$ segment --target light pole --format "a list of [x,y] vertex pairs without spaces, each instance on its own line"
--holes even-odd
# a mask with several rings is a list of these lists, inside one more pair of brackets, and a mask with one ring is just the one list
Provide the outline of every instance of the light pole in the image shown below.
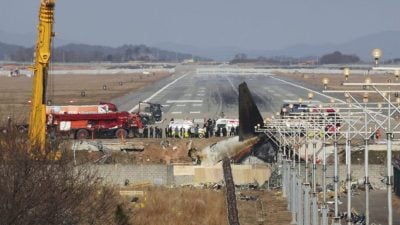
[[[391,115],[390,93],[389,91],[388,100],[388,117],[389,115],[387,130],[386,134],[387,138],[387,176],[386,181],[387,189],[387,193],[388,215],[388,225],[392,225],[393,223],[392,208],[392,186],[393,182],[392,165],[392,140],[393,136],[391,128],[391,123],[390,119]],[[374,49],[372,53],[375,59],[375,65],[378,66],[379,58],[381,57],[382,53],[380,49]],[[397,81],[399,77],[399,71],[395,69],[395,77]],[[390,87],[389,85],[389,89],[390,91]]]
[[343,73],[345,77],[345,80],[348,80],[350,73],[350,69],[348,68],[344,68]]
[[[371,119],[375,120],[378,124],[378,126],[386,130],[387,152],[387,178],[386,176],[387,191],[388,224],[393,225],[392,204],[392,186],[393,182],[392,167],[392,146],[393,130],[400,126],[399,124],[393,127],[391,119],[395,111],[400,112],[400,111],[391,101],[391,93],[395,92],[397,91],[391,90],[392,86],[400,86],[400,83],[392,83],[390,79],[385,83],[374,83],[370,78],[366,78],[363,83],[343,83],[344,86],[362,86],[364,90],[349,90],[345,92],[360,93],[364,92],[364,95],[362,99],[362,105],[358,103],[359,109],[363,108],[364,114],[364,119],[363,136],[365,143],[364,166],[365,164],[365,178],[364,185],[365,183],[366,211],[366,224],[369,224],[369,185],[368,162],[369,158],[368,149],[368,143],[369,139],[375,132],[369,132],[368,129],[369,122],[367,119],[367,115],[371,116]],[[377,93],[381,95],[388,104],[386,116],[379,111],[376,115],[382,116],[386,118],[383,122],[379,122],[373,116],[373,112],[371,113],[372,108],[368,108],[367,106],[369,98],[367,93]],[[373,49],[372,54],[375,61],[375,66],[379,65],[379,59],[383,53],[378,49]],[[400,75],[399,68],[390,68],[374,67],[373,70],[394,70],[395,79],[398,80]],[[345,78],[347,79],[351,72],[346,70],[346,72],[344,71]],[[326,89],[326,83],[324,80],[324,89]],[[378,87],[383,87],[383,89],[378,89]],[[380,108],[381,104],[378,104],[378,108]],[[327,93],[331,91],[323,91]],[[352,96],[352,100],[356,100]],[[347,163],[351,165],[351,161]],[[386,122],[386,128],[384,125]],[[349,152],[348,148],[346,152]]]
[[[326,148],[326,135],[324,131],[323,138],[323,163],[322,167],[323,173],[323,178],[322,182],[323,188],[323,203],[321,211],[322,213],[322,225],[328,225],[328,209],[326,195],[326,171],[327,173],[326,160],[327,155]],[[323,112],[324,123],[323,124],[324,130],[325,128],[326,120],[326,116],[327,116],[325,112]]]
[[375,66],[378,66],[379,62],[379,59],[382,55],[382,51],[378,48],[376,48],[372,50],[371,54],[373,57],[375,61]]
[[[389,84],[389,92],[387,102],[388,100],[388,118],[389,116],[386,133],[387,145],[387,175],[386,179],[387,191],[387,195],[388,217],[388,225],[392,225],[393,223],[392,206],[392,187],[393,183],[392,164],[392,142],[393,136],[390,117],[391,117],[391,109],[390,90],[391,86]],[[382,55],[382,51],[378,48],[374,48],[372,52],[372,56],[374,57],[375,62],[375,66],[379,66],[379,60]],[[398,69],[396,69],[395,72],[395,79],[398,80],[400,74]],[[389,82],[390,84],[390,79]]]
[[[364,142],[365,140],[364,159],[364,172],[365,176],[364,180],[365,194],[365,210],[366,224],[370,225],[369,224],[370,217],[369,206],[369,189],[370,185],[369,178],[369,151],[368,147],[369,147],[368,122],[368,116],[366,112],[364,115],[364,127],[365,137]],[[367,93],[364,93],[363,98],[364,108],[365,112],[367,111],[368,95]]]
[[338,167],[338,150],[337,133],[337,129],[336,125],[337,123],[337,119],[338,115],[337,114],[337,110],[335,110],[334,113],[334,164],[335,162],[334,169],[334,180],[333,178],[334,183],[334,187],[335,205],[335,210],[334,212],[335,214],[333,222],[334,225],[340,225],[340,219],[338,209],[338,184],[339,180]]
[[324,89],[327,89],[327,85],[329,84],[329,79],[327,78],[323,78],[323,81]]
[[[311,123],[312,127],[313,140],[312,143],[313,158],[312,177],[312,224],[314,225],[318,225],[318,208],[317,199],[316,180],[316,172],[317,168],[316,155],[316,150],[317,144],[316,135],[320,133],[319,132],[320,124],[317,124],[318,121],[317,121],[315,116],[312,111],[312,108],[310,108],[309,111],[310,116],[309,119]],[[307,96],[310,105],[314,95],[312,92],[309,92]]]
[[[338,167],[338,147],[337,136],[337,128],[336,126],[337,122],[336,120],[338,116],[337,114],[337,110],[334,110],[333,114],[334,112],[333,136],[334,162],[334,175],[333,179],[334,185],[334,200],[335,198],[334,205],[334,215],[332,224],[335,225],[340,225],[340,219],[338,209],[338,184],[339,180]],[[323,82],[324,87],[325,91],[329,82],[329,78],[323,78],[322,82]],[[333,104],[335,103],[335,99],[331,98],[330,102]]]
[[[347,225],[352,225],[351,210],[351,199],[352,195],[351,182],[351,139],[350,135],[351,131],[351,127],[352,126],[348,125],[348,129],[346,135],[346,161],[347,169],[346,174],[347,174],[346,178],[347,184],[347,215],[346,222],[347,220]],[[348,115],[349,124],[350,124],[350,120],[351,112],[350,114],[351,106],[351,99],[349,93],[345,93],[346,102],[349,104]],[[347,81],[349,74],[350,76],[350,70],[346,68],[344,71],[344,74]]]

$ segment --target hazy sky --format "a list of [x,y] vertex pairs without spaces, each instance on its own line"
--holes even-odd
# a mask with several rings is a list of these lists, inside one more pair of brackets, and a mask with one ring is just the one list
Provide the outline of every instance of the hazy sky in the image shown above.
[[[103,44],[115,46],[123,44],[154,44],[168,42],[191,45],[201,47],[230,46],[251,49],[276,49],[299,43],[315,44],[322,43],[339,43],[371,33],[390,30],[400,30],[400,0],[248,0],[145,0],[141,1],[133,0],[57,0],[56,5],[56,18],[55,31],[59,34],[59,38],[91,44]],[[16,33],[23,33],[36,32],[38,7],[40,0],[0,0],[0,30]]]

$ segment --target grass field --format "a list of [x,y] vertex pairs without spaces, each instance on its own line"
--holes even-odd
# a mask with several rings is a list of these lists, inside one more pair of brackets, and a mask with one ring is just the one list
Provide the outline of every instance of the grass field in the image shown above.
[[393,201],[393,205],[394,211],[396,214],[396,212],[400,214],[400,196],[398,196],[394,194]]
[[[175,225],[186,225],[190,224],[203,225],[221,225],[228,224],[227,219],[227,211],[226,207],[225,194],[223,189],[217,190],[189,187],[168,188],[152,187],[145,189],[141,189],[143,193],[138,202],[143,204],[132,203],[131,207],[132,211],[134,224]],[[287,204],[285,199],[281,197],[281,193],[275,191],[259,190],[248,190],[242,192],[243,196],[251,197],[251,200],[241,200],[238,198],[237,202],[240,224],[245,225],[261,224],[266,225],[289,225],[291,220],[291,215],[287,210]]]
[[[353,74],[349,76],[348,80],[345,80],[344,74],[322,74],[312,73],[314,74],[296,72],[290,73],[286,73],[276,72],[276,75],[284,78],[288,78],[302,84],[306,87],[319,91],[324,89],[323,80],[324,78],[328,78],[327,90],[361,90],[364,88],[361,86],[354,87],[341,85],[343,82],[350,83],[364,83],[366,78],[370,78],[372,82],[385,83],[389,80],[393,83],[398,83],[393,74],[371,74],[367,76],[364,74]],[[377,94],[379,93],[368,93],[369,102],[381,102],[383,101],[382,97]],[[362,97],[364,93],[353,93],[352,95],[362,101]],[[344,99],[344,94],[327,94],[337,97]],[[304,99],[308,98],[304,95]]]
[[[47,83],[47,99],[51,101],[53,105],[80,104],[96,104],[102,101],[108,101],[132,91],[136,91],[158,80],[171,75],[167,73],[157,73],[155,74],[124,74],[102,75],[61,75],[51,76]],[[12,116],[17,121],[26,121],[30,111],[30,101],[32,93],[32,78],[24,76],[12,77],[0,76],[0,118],[3,122],[7,116]],[[102,89],[105,84],[106,90]],[[84,91],[85,97],[81,96]]]

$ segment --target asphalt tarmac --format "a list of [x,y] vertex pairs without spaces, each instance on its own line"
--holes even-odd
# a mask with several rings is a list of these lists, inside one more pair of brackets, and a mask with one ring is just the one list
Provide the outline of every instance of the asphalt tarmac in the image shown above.
[[[300,97],[307,103],[307,96],[309,90],[301,86],[282,81],[273,77],[269,74],[261,75],[199,75],[194,71],[191,72],[179,73],[163,80],[159,81],[148,87],[144,88],[138,92],[129,94],[114,100],[120,110],[132,110],[141,101],[146,100],[152,102],[163,104],[163,117],[168,120],[171,118],[178,119],[188,119],[198,121],[202,121],[206,118],[218,118],[223,114],[228,118],[238,118],[238,87],[240,83],[246,82],[261,113],[264,118],[270,116],[274,115],[281,110],[283,102],[297,102]],[[315,92],[313,102],[323,101],[326,102],[327,98]]]

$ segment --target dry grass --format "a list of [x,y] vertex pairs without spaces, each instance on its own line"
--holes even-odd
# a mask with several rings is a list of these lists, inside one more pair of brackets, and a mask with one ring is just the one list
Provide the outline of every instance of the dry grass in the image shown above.
[[149,188],[146,192],[147,199],[143,200],[146,207],[133,209],[134,224],[139,225],[145,225],[149,224],[156,225],[187,225],[191,224],[196,225],[220,225],[227,224],[226,208],[224,196],[223,192],[211,190],[190,188],[169,189],[167,188]]
[[282,196],[281,192],[273,191],[264,191],[266,190],[254,191],[249,190],[241,192],[243,195],[255,197],[261,201],[264,213],[264,217],[260,216],[260,208],[256,201],[238,200],[238,206],[240,222],[241,225],[251,225],[255,224],[272,225],[286,225],[290,224],[291,220],[291,213],[287,209],[287,201]]
[[393,195],[393,205],[394,213],[400,214],[400,197],[394,194]]
[[[312,89],[319,90],[323,90],[323,85],[322,81],[324,77],[329,79],[328,90],[353,90],[351,89],[361,90],[363,87],[352,87],[340,85],[346,80],[342,74],[311,74],[295,72],[293,73],[284,73],[276,72],[277,76],[288,78],[304,85]],[[385,74],[375,74],[368,76],[374,82],[379,82],[386,83],[390,78],[392,82],[395,82],[393,75]],[[346,82],[364,82],[366,77],[364,74],[352,74]],[[369,97],[371,102],[382,101],[382,97],[379,97],[378,94],[370,94]],[[354,96],[358,96],[358,98],[362,97],[362,94],[353,94]],[[343,98],[343,94],[339,97]]]
[[[138,208],[132,207],[132,211],[134,220],[134,224],[175,225],[221,225],[228,224],[227,219],[227,212],[225,198],[223,191],[184,187],[172,189],[150,187],[152,188],[142,189],[145,193],[144,197],[139,197],[139,202],[144,203],[144,208]],[[260,220],[259,208],[256,201],[237,200],[240,224],[245,225],[261,224],[268,225],[290,225],[291,215],[287,210],[287,205],[286,200],[282,197],[280,192],[261,190],[252,191],[248,190],[241,192],[247,196],[257,197],[262,202],[264,214],[264,221]]]
[[[52,100],[53,105],[78,104],[96,104],[100,101],[110,101],[115,98],[123,95],[129,92],[136,91],[156,81],[169,76],[166,72],[146,75],[140,74],[126,74],[104,75],[58,75],[50,77],[48,83],[47,98]],[[31,99],[32,81],[34,79],[25,76],[15,77],[10,77],[0,76],[0,119],[4,120],[5,117],[10,115],[19,120],[26,118],[30,111],[30,105],[28,101]],[[81,91],[85,91],[86,96],[82,98]],[[107,85],[107,90],[103,90],[103,85]]]

